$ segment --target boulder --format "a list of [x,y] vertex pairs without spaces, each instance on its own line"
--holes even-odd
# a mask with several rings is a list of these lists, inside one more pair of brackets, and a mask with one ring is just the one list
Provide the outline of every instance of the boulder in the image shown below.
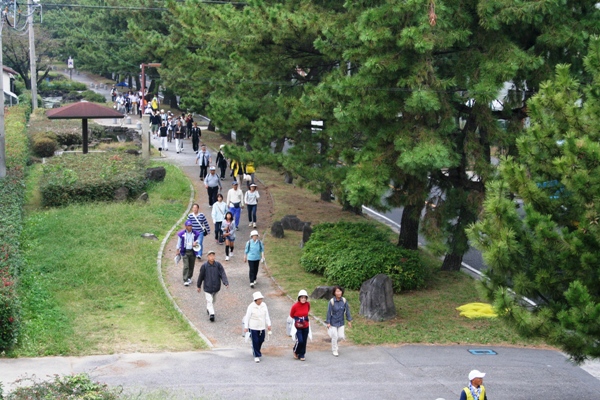
[[386,274],[379,274],[361,284],[360,293],[360,314],[369,319],[376,321],[383,321],[396,317],[396,312],[393,297],[393,287],[391,279]]
[[314,289],[310,296],[311,299],[323,299],[330,300],[333,296],[332,292],[334,287],[335,286],[319,286]]
[[273,223],[271,229],[271,235],[276,238],[283,238],[284,236],[284,231],[282,223],[279,221],[277,221]]
[[134,149],[129,149],[125,151],[125,153],[137,156],[141,155],[140,154],[140,152]]
[[285,215],[281,220],[284,229],[287,230],[302,231],[304,227],[305,224],[310,224],[310,222],[304,222],[300,220],[297,216],[293,215]]
[[158,240],[158,239],[155,234],[149,233],[145,233],[140,236],[143,238],[153,240]]
[[148,192],[144,192],[138,197],[137,201],[140,202],[147,202],[149,198],[149,197],[147,193]]
[[125,201],[127,198],[129,194],[129,190],[127,187],[123,186],[115,190],[114,195],[114,200],[117,201]]
[[145,175],[147,180],[154,181],[164,181],[164,179],[166,175],[166,169],[163,167],[155,167],[153,168],[147,168],[146,171]]
[[305,223],[302,230],[302,241],[303,245],[307,243],[311,236],[313,231],[311,225],[310,227],[310,223]]
[[293,175],[291,173],[287,172],[285,172],[284,177],[284,182],[287,184],[292,184],[293,182]]

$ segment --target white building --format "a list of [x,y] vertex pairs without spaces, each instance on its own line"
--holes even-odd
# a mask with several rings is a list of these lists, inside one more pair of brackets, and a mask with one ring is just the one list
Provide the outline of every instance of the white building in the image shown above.
[[3,79],[4,95],[5,95],[4,99],[5,105],[11,106],[18,104],[18,97],[14,93],[14,81],[18,74],[18,73],[11,68],[3,65]]

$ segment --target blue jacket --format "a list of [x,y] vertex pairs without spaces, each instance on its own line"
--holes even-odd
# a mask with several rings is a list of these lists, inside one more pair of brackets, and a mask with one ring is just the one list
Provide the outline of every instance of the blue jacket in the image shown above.
[[[182,256],[185,255],[186,251],[185,246],[185,239],[184,237],[186,230],[185,228],[177,233],[178,239],[178,243],[177,247],[179,248],[179,251]],[[192,232],[194,236],[194,241],[198,241],[198,238],[200,234],[197,230],[192,230]],[[198,252],[195,252],[196,255],[198,255]]]
[[331,299],[328,303],[328,308],[325,322],[335,327],[340,327],[344,325],[344,313],[347,320],[352,322],[352,318],[350,313],[350,309],[347,303],[343,297],[338,301],[334,296],[333,301],[333,306]]
[[264,249],[263,243],[259,240],[255,241],[251,239],[246,243],[245,250],[245,254],[247,254],[247,259],[251,261],[256,261],[261,260]]

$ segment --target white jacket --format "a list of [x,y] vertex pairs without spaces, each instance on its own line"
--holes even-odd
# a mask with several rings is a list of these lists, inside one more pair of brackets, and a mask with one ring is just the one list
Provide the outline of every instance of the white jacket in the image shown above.
[[244,326],[245,329],[256,330],[265,330],[266,328],[271,326],[271,321],[269,316],[268,309],[264,301],[263,301],[260,306],[253,302],[248,306],[246,315],[243,320]]

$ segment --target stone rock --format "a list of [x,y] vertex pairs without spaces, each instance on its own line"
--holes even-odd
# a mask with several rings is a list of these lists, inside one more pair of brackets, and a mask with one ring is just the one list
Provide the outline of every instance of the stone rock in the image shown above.
[[311,225],[310,227],[310,223],[305,223],[302,230],[302,241],[303,245],[307,243],[311,236],[313,231]]
[[396,312],[393,297],[393,287],[391,279],[386,274],[379,274],[374,277],[366,281],[361,285],[360,292],[360,314],[369,319],[376,321],[382,321],[390,319],[396,316]]
[[147,193],[148,192],[144,192],[138,197],[137,201],[140,202],[147,202],[149,198],[149,197]]
[[279,221],[277,221],[272,224],[271,231],[271,235],[276,238],[283,238],[284,236],[284,229],[282,223]]
[[153,240],[158,240],[157,236],[151,233],[145,233],[140,236],[143,238]]
[[287,172],[285,172],[284,177],[284,183],[288,184],[292,184],[293,182],[293,175],[291,173]]
[[334,287],[335,286],[319,286],[314,289],[310,296],[311,299],[323,299],[330,300],[333,296],[332,292]]
[[304,225],[306,224],[310,224],[310,222],[306,222],[306,223],[300,220],[297,216],[293,215],[285,215],[281,220],[284,229],[286,230],[303,231]]
[[125,153],[138,156],[140,155],[140,151],[139,153],[138,151],[133,149],[128,149],[130,150],[126,150]]
[[146,170],[146,174],[145,174],[147,179],[153,181],[163,181],[166,175],[166,169],[163,167],[156,167],[154,168],[147,168]]
[[125,201],[127,198],[129,194],[129,190],[128,188],[123,186],[115,190],[114,195],[114,200],[117,201]]

